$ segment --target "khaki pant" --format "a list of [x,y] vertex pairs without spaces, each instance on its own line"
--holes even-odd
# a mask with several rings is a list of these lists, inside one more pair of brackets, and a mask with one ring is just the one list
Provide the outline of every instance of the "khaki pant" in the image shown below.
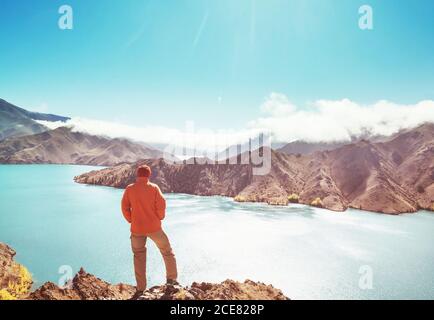
[[146,236],[134,234],[131,234],[131,243],[134,256],[134,266],[137,285],[137,290],[145,290],[147,285],[146,274],[146,255],[147,251],[146,246],[146,242],[148,237],[154,242],[159,249],[163,257],[166,269],[166,278],[170,280],[177,280],[177,268],[175,256],[173,252],[168,238],[164,231],[161,230],[156,232],[148,234]]

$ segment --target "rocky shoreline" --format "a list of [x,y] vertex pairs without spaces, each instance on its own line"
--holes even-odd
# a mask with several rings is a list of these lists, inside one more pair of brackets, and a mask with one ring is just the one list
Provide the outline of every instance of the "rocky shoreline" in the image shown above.
[[343,211],[350,208],[388,214],[412,213],[422,209],[434,211],[434,124],[426,124],[417,128],[400,133],[381,142],[372,143],[364,140],[328,151],[317,152],[307,155],[289,155],[271,150],[271,167],[268,174],[261,176],[252,174],[254,167],[249,161],[250,153],[239,155],[234,165],[229,161],[210,164],[201,164],[169,163],[162,159],[151,159],[117,165],[112,167],[83,174],[74,178],[76,183],[124,188],[135,180],[135,169],[144,163],[153,169],[152,181],[159,185],[163,192],[172,193],[183,193],[204,196],[218,195],[231,197],[240,202],[262,202],[274,205],[286,205],[296,203],[319,207],[335,211]]
[[[28,270],[14,261],[15,251],[5,244],[0,243],[0,300],[14,300],[18,299],[33,300],[128,300],[134,293],[136,288],[127,284],[119,284],[113,285],[88,273],[82,268],[68,285],[62,288],[51,282],[47,282],[34,291],[30,292],[32,281]],[[247,280],[243,283],[231,280],[227,280],[219,284],[205,283],[198,283],[194,282],[191,286],[169,285],[156,286],[146,290],[139,300],[289,300],[281,291],[270,285]]]

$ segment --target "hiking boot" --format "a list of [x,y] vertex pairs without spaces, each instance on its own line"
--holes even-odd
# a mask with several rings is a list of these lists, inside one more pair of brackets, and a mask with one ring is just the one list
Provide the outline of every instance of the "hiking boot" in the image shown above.
[[132,297],[127,300],[138,300],[139,297],[143,295],[144,291],[142,290],[136,290],[136,291]]
[[174,279],[167,279],[166,285],[174,286],[178,286],[180,285],[178,281]]

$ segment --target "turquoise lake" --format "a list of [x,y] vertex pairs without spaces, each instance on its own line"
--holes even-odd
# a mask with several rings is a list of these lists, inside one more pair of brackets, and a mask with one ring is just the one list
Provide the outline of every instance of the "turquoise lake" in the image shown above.
[[[167,194],[168,206],[164,227],[171,241],[179,264],[180,282],[186,285],[194,281],[220,282],[228,278],[242,281],[248,279],[272,284],[293,299],[434,299],[434,214],[427,212],[393,216],[350,210],[342,214],[299,205],[284,207],[273,207],[261,204],[240,204],[223,197],[202,197],[180,194]],[[123,191],[112,188],[80,185],[73,182],[74,176],[96,168],[82,166],[37,165],[0,165],[0,242],[5,242],[17,250],[17,260],[28,268],[33,275],[36,287],[46,281],[58,282],[62,275],[59,271],[60,266],[71,266],[75,273],[80,267],[109,282],[124,282],[134,284],[128,225],[124,220],[120,211],[120,201]],[[163,261],[151,241],[148,246],[148,272],[149,286],[164,282]],[[372,285],[364,286],[367,274]]]

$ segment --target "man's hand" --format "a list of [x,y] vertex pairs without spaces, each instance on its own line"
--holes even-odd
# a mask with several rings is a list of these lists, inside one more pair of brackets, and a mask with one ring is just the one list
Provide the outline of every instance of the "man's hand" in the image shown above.
[[132,219],[131,216],[131,204],[128,195],[128,186],[124,193],[122,198],[121,207],[122,212],[126,220],[127,220],[130,224]]

